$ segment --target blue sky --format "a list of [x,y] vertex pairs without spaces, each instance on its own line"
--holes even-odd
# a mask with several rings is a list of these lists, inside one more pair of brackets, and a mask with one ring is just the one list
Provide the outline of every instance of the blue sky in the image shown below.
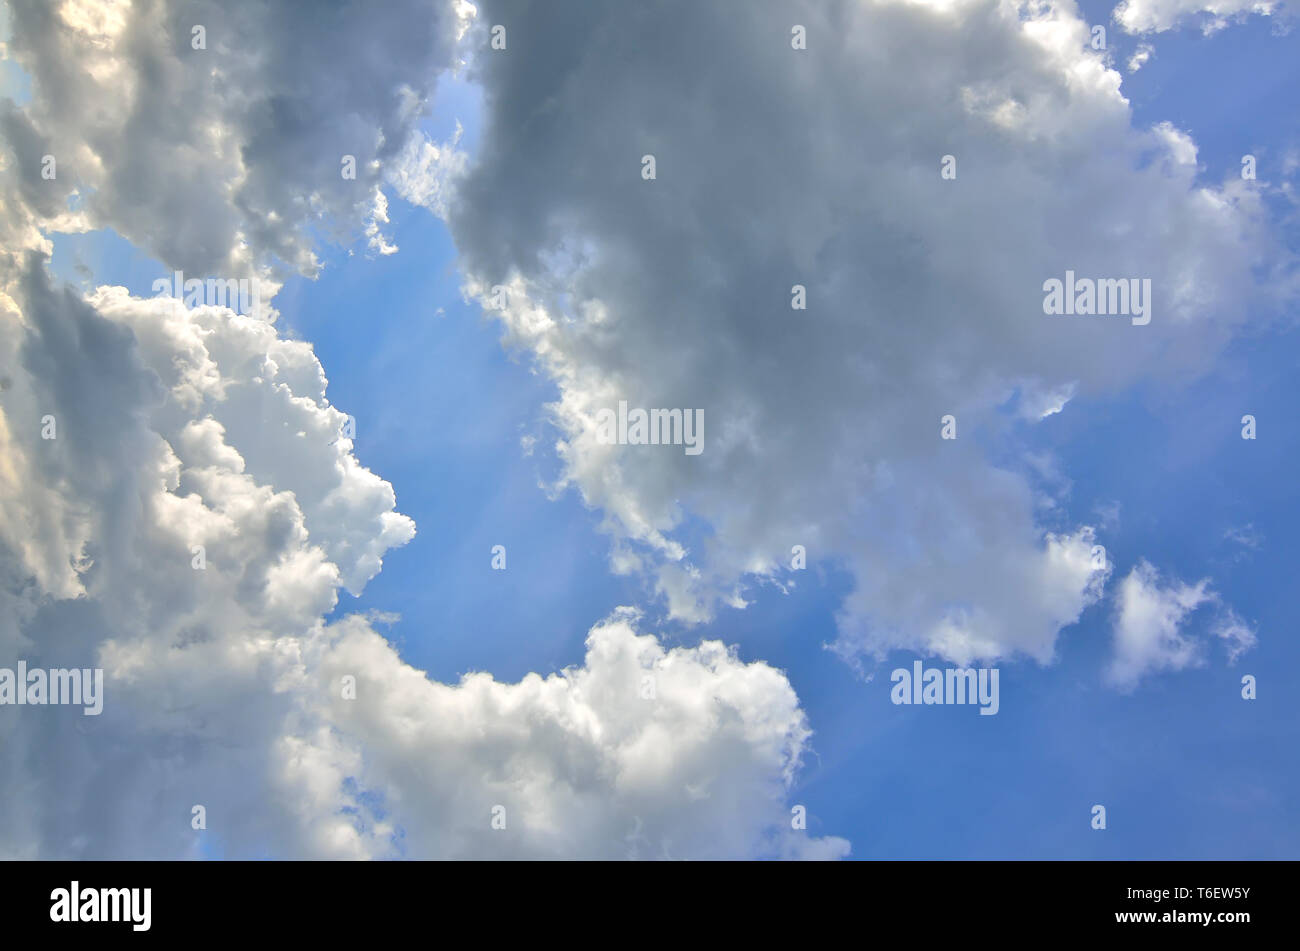
[[[1056,663],[1002,662],[1000,714],[982,718],[973,707],[907,707],[889,703],[889,672],[919,655],[896,650],[865,679],[832,650],[837,612],[854,582],[843,564],[814,557],[795,589],[752,584],[747,609],[724,608],[700,626],[672,620],[643,578],[610,572],[610,538],[575,489],[550,498],[544,488],[560,471],[544,406],[558,397],[558,388],[523,355],[502,349],[500,324],[462,296],[463,276],[447,225],[427,210],[390,195],[388,234],[401,250],[390,257],[367,254],[364,244],[324,248],[318,279],[292,278],[275,299],[283,332],[311,343],[329,378],[329,400],[356,419],[355,455],[396,489],[397,510],[416,520],[416,539],[390,553],[359,599],[342,592],[334,617],[357,611],[400,615],[378,625],[407,662],[444,682],[479,669],[507,681],[580,663],[587,629],[619,605],[638,605],[668,645],[719,639],[786,672],[815,734],[788,800],[808,807],[810,833],[848,838],[855,858],[1290,858],[1300,854],[1300,718],[1295,717],[1300,651],[1291,593],[1300,527],[1294,473],[1300,461],[1300,354],[1294,330],[1276,326],[1250,331],[1232,342],[1208,374],[1183,387],[1140,384],[1117,398],[1081,397],[1019,437],[1054,454],[1072,486],[1057,517],[1062,524],[1087,522],[1118,500],[1120,509],[1104,540],[1115,567],[1107,592],[1142,558],[1186,582],[1204,578],[1258,633],[1258,645],[1231,666],[1215,644],[1205,666],[1152,674],[1128,695],[1105,684],[1115,604],[1108,596],[1058,636]],[[1298,41],[1258,16],[1207,37],[1188,27],[1156,35],[1153,59],[1123,81],[1138,127],[1167,120],[1194,137],[1207,184],[1235,174],[1245,151],[1272,169],[1300,145]],[[119,282],[143,297],[166,268],[112,232],[56,239],[53,273],[82,286]],[[460,121],[471,162],[480,147],[481,105],[469,82],[443,85],[424,131],[441,142]],[[1118,63],[1138,42],[1109,24]],[[1088,826],[1092,804],[1106,804],[1109,828],[1099,833]],[[1240,698],[1241,675],[1259,677],[1258,700]],[[491,571],[490,548],[507,546],[508,571]],[[1109,22],[1109,4],[1082,4],[1091,22]],[[1259,439],[1240,439],[1240,416],[1257,417]],[[1204,633],[1209,611],[1189,619],[1189,631]],[[1295,220],[1281,226],[1297,251]],[[524,435],[538,440],[531,455],[520,447]]]

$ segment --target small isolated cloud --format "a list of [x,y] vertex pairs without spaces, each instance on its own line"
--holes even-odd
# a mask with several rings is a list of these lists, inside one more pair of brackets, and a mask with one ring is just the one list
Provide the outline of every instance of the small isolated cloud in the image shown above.
[[1261,547],[1263,540],[1262,534],[1254,527],[1253,523],[1248,523],[1242,526],[1230,527],[1224,534],[1224,539],[1236,547],[1235,557],[1238,559],[1246,557],[1247,553],[1257,551]]
[[1210,628],[1213,634],[1226,642],[1230,661],[1255,644],[1255,633],[1211,590],[1209,579],[1203,579],[1194,584],[1162,579],[1154,566],[1144,560],[1139,562],[1119,584],[1116,596],[1116,611],[1114,621],[1114,655],[1107,672],[1107,680],[1121,690],[1130,691],[1146,676],[1161,671],[1176,671],[1204,664],[1206,643],[1185,631],[1185,621],[1198,609],[1207,605],[1220,605],[1220,613]]
[[1020,394],[1017,411],[1022,418],[1032,421],[1038,421],[1061,412],[1077,391],[1077,382],[1069,381],[1053,386],[1044,386],[1040,383],[1023,383],[1020,388]]
[[1143,42],[1139,44],[1137,48],[1128,61],[1128,72],[1134,73],[1141,69],[1150,59],[1154,52],[1154,48],[1151,44]]
[[1242,653],[1254,647],[1257,642],[1256,632],[1250,627],[1233,611],[1229,609],[1216,620],[1211,630],[1214,635],[1224,641],[1228,653],[1229,663],[1234,663]]

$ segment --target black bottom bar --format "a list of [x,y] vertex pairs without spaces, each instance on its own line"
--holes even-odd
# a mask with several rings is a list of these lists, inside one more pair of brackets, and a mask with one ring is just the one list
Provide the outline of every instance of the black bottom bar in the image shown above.
[[826,925],[846,926],[871,941],[898,928],[929,941],[947,934],[982,941],[991,937],[1098,934],[1223,941],[1273,930],[1289,931],[1296,862],[911,862],[804,865],[768,863],[569,863],[45,862],[0,864],[5,935],[141,938],[280,936],[373,939],[395,926],[432,926],[431,939],[455,923],[495,938],[505,929],[555,934],[613,920],[622,923],[606,935],[682,938],[696,921],[699,937],[734,937],[753,931],[771,940],[786,931],[811,939]]

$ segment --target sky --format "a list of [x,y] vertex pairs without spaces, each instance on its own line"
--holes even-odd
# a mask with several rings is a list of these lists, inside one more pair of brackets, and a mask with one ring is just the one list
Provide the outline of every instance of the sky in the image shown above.
[[[1277,859],[1300,854],[1296,618],[1288,596],[1300,527],[1294,502],[1300,61],[1290,10],[1259,5],[894,2],[707,4],[395,4],[380,16],[196,3],[12,5],[4,20],[1,401],[7,469],[0,476],[0,665],[104,667],[105,713],[0,705],[0,856],[37,858],[428,858]],[[1152,279],[1151,323],[1045,315],[1043,282],[1066,273]],[[600,443],[595,414],[622,399],[634,406],[703,408],[705,450]],[[998,668],[999,708],[892,703],[891,671],[927,666]],[[257,281],[269,312],[247,316],[156,297],[152,283],[173,271]],[[808,309],[791,309],[791,284],[807,286]],[[56,440],[39,438],[45,412],[60,420]],[[807,49],[791,48],[791,24],[806,24]]]

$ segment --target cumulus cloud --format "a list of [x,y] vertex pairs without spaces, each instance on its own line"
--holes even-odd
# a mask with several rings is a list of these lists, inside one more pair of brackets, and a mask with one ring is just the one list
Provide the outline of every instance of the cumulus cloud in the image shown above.
[[[325,399],[325,375],[307,343],[280,338],[271,323],[218,307],[186,308],[180,300],[131,298],[122,288],[102,287],[85,300],[52,284],[34,252],[7,275],[0,345],[5,388],[0,397],[0,601],[0,655],[36,666],[102,666],[107,677],[104,714],[84,719],[76,708],[30,707],[0,719],[0,854],[33,857],[173,857],[199,854],[200,834],[189,828],[193,804],[207,809],[207,848],[231,857],[840,857],[848,843],[792,830],[786,795],[811,733],[784,674],[713,643],[669,649],[635,630],[636,614],[623,610],[592,629],[584,662],[559,674],[504,684],[477,673],[454,685],[435,683],[407,665],[363,617],[325,623],[342,587],[357,591],[379,570],[385,552],[411,539],[415,526],[395,511],[391,486],[358,464],[341,432],[345,417]],[[343,699],[343,677],[355,677],[357,699]],[[53,440],[40,437],[45,415],[57,420]],[[506,829],[490,826],[496,805],[505,807]]]
[[[385,807],[401,813],[405,848],[458,857],[716,858],[737,857],[838,858],[848,854],[848,842],[834,837],[817,838],[792,830],[786,792],[809,736],[805,718],[785,675],[762,663],[744,663],[719,641],[669,649],[635,630],[636,612],[624,608],[591,629],[583,665],[544,678],[532,673],[516,685],[501,684],[486,674],[469,674],[457,685],[430,683],[422,673],[402,664],[384,640],[355,621],[343,624],[321,667],[320,700],[331,720],[360,740],[367,778],[383,790]],[[349,673],[358,677],[358,701],[350,702],[328,694],[327,685]],[[494,806],[504,808],[505,830],[489,829]]]
[[[1210,34],[1253,15],[1271,16],[1275,14],[1290,12],[1285,3],[1278,0],[1124,0],[1114,9],[1113,18],[1129,34],[1143,34],[1166,31],[1196,21],[1204,33]],[[1143,56],[1138,66],[1147,59]]]
[[1150,562],[1140,561],[1120,583],[1117,595],[1114,625],[1114,654],[1107,676],[1112,684],[1123,690],[1132,690],[1143,677],[1164,670],[1176,671],[1204,663],[1206,643],[1186,631],[1185,623],[1190,615],[1202,606],[1219,605],[1221,609],[1211,628],[1211,633],[1226,642],[1230,663],[1255,644],[1255,633],[1236,613],[1222,604],[1219,595],[1210,589],[1208,578],[1191,585],[1177,580],[1165,582]]
[[[271,283],[289,271],[312,275],[319,267],[314,245],[321,235],[341,243],[363,238],[375,254],[396,250],[386,236],[385,170],[410,149],[439,73],[452,65],[455,41],[463,16],[451,2],[419,0],[386,5],[382,17],[356,4],[323,8],[313,3],[232,4],[210,0],[116,2],[15,0],[8,53],[32,78],[33,99],[21,109],[9,103],[0,115],[0,129],[9,152],[7,164],[29,211],[54,231],[112,227],[132,242],[195,276],[262,276]],[[48,153],[57,159],[57,179],[41,179],[42,157]],[[344,156],[355,159],[355,179],[343,177]],[[203,49],[196,49],[195,28],[203,27]]]
[[[1070,3],[754,3],[738,18],[723,4],[569,10],[487,0],[467,41],[486,51],[485,23],[503,23],[522,54],[480,53],[469,66],[489,105],[479,154],[461,177],[447,208],[472,294],[492,305],[507,291],[500,317],[508,344],[530,353],[560,391],[549,412],[559,432],[557,486],[573,488],[603,513],[615,570],[645,572],[672,616],[699,622],[724,605],[745,605],[756,583],[792,584],[791,546],[848,570],[855,588],[841,607],[837,650],[860,659],[905,647],[964,660],[1012,656],[1051,660],[1057,634],[1100,596],[1107,568],[1088,555],[1101,538],[1063,513],[1067,479],[1043,479],[1051,461],[1028,453],[1034,422],[1067,411],[1071,395],[1106,398],[1145,378],[1172,386],[1203,371],[1251,313],[1267,313],[1287,283],[1256,281],[1255,270],[1283,257],[1251,183],[1201,184],[1193,139],[1169,124],[1139,129],[1106,58],[1088,48],[1088,26]],[[1066,274],[1152,280],[1151,324],[1043,315],[1043,283]],[[596,428],[600,413],[625,399],[629,406],[703,409],[706,447],[697,457],[660,446],[607,445]],[[791,48],[792,23],[806,27],[807,50]],[[806,287],[807,310],[791,309],[793,285]],[[957,439],[941,440],[941,418],[955,416]],[[642,156],[655,156],[656,178],[642,179]],[[940,177],[945,155],[955,160],[956,178]]]

